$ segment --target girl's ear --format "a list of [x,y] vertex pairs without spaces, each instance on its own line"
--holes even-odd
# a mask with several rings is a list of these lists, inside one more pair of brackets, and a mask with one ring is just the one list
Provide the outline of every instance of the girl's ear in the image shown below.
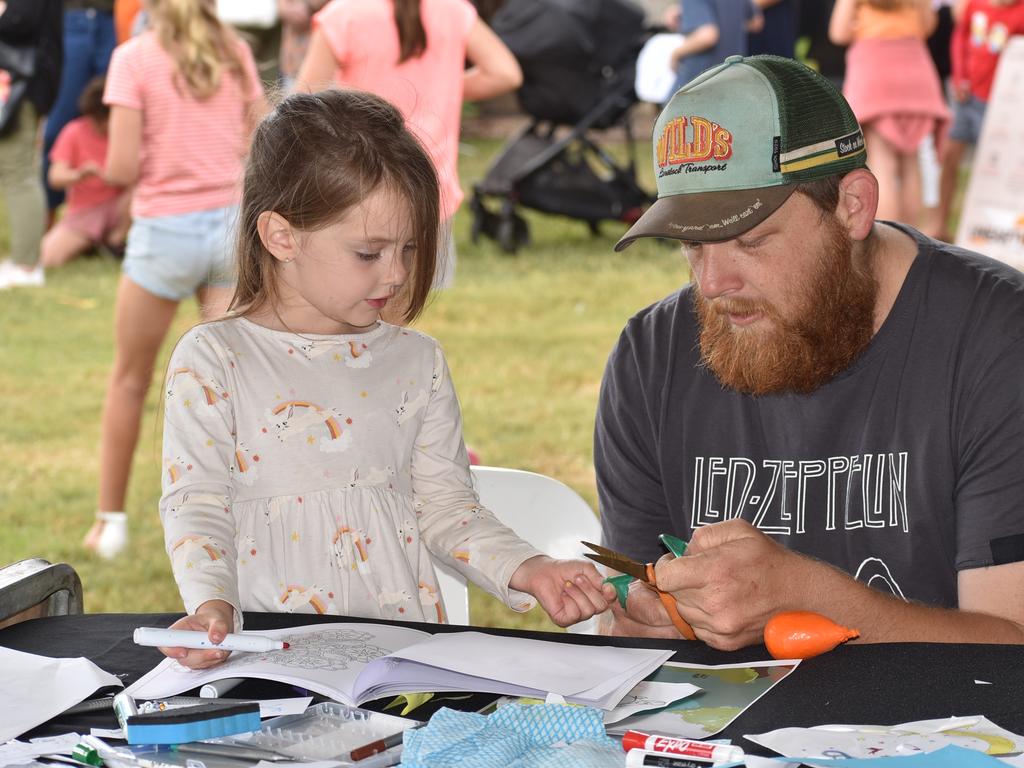
[[257,230],[264,247],[277,259],[282,262],[287,263],[293,262],[298,253],[296,240],[292,226],[284,217],[274,211],[264,211],[258,215],[257,224]]

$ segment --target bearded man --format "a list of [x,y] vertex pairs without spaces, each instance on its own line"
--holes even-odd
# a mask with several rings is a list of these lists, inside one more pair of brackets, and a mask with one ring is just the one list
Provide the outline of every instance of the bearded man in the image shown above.
[[[605,545],[642,561],[657,561],[656,576],[698,638],[719,649],[733,649],[760,642],[767,619],[781,611],[810,609],[859,630],[863,641],[1024,642],[1024,274],[983,256],[939,243],[902,224],[874,221],[879,186],[866,165],[863,137],[849,106],[828,81],[791,59],[734,56],[679,89],[656,122],[654,156],[659,198],[617,245],[619,250],[638,237],[675,238],[691,267],[692,283],[631,318],[609,360],[602,386],[595,433],[595,460]],[[654,592],[637,588],[603,627],[614,634],[680,636]],[[684,557],[662,556],[661,532],[691,540]]]

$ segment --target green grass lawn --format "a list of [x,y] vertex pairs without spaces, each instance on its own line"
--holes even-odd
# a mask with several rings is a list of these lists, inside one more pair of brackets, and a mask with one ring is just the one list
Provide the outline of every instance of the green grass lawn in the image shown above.
[[[435,298],[416,326],[440,339],[446,351],[464,411],[466,440],[487,464],[527,469],[555,476],[576,489],[596,508],[591,440],[596,403],[604,362],[624,323],[635,311],[675,289],[688,278],[677,249],[644,241],[617,255],[611,249],[626,227],[608,222],[596,238],[582,222],[527,212],[534,244],[511,257],[489,241],[469,242],[470,216],[465,205],[456,218],[455,231],[459,256],[456,286]],[[179,611],[180,602],[164,551],[158,513],[160,457],[159,386],[151,389],[127,502],[133,539],[129,554],[110,564],[86,553],[79,545],[95,511],[100,409],[112,355],[113,304],[119,264],[91,256],[49,274],[44,289],[15,289],[0,295],[0,564],[36,556],[73,565],[84,582],[87,612]],[[483,624],[550,627],[539,608],[523,618],[510,613],[485,594],[472,595],[473,617]],[[462,176],[465,186],[482,177],[501,142],[472,141],[463,156]],[[157,366],[162,370],[173,342],[198,318],[194,302],[184,303]],[[640,149],[646,167],[647,149]]]

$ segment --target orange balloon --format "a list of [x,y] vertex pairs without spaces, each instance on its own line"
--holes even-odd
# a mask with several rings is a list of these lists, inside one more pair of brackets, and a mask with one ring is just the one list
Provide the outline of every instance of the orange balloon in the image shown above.
[[768,650],[775,659],[804,659],[819,655],[831,650],[842,643],[860,636],[857,630],[838,625],[825,616],[809,611],[790,611],[774,615],[767,623],[764,630],[764,641]]

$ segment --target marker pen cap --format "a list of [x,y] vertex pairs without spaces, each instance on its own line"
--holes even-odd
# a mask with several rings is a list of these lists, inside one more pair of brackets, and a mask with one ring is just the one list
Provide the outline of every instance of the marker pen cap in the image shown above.
[[712,768],[713,764],[711,760],[688,756],[670,754],[663,752],[639,749],[631,749],[626,753],[625,768]]
[[113,697],[113,708],[118,721],[122,729],[127,727],[126,722],[129,717],[139,714],[139,710],[132,696],[126,692],[122,691]]
[[200,690],[200,698],[219,698],[242,682],[242,678],[223,678],[225,679],[216,680],[203,685]]

